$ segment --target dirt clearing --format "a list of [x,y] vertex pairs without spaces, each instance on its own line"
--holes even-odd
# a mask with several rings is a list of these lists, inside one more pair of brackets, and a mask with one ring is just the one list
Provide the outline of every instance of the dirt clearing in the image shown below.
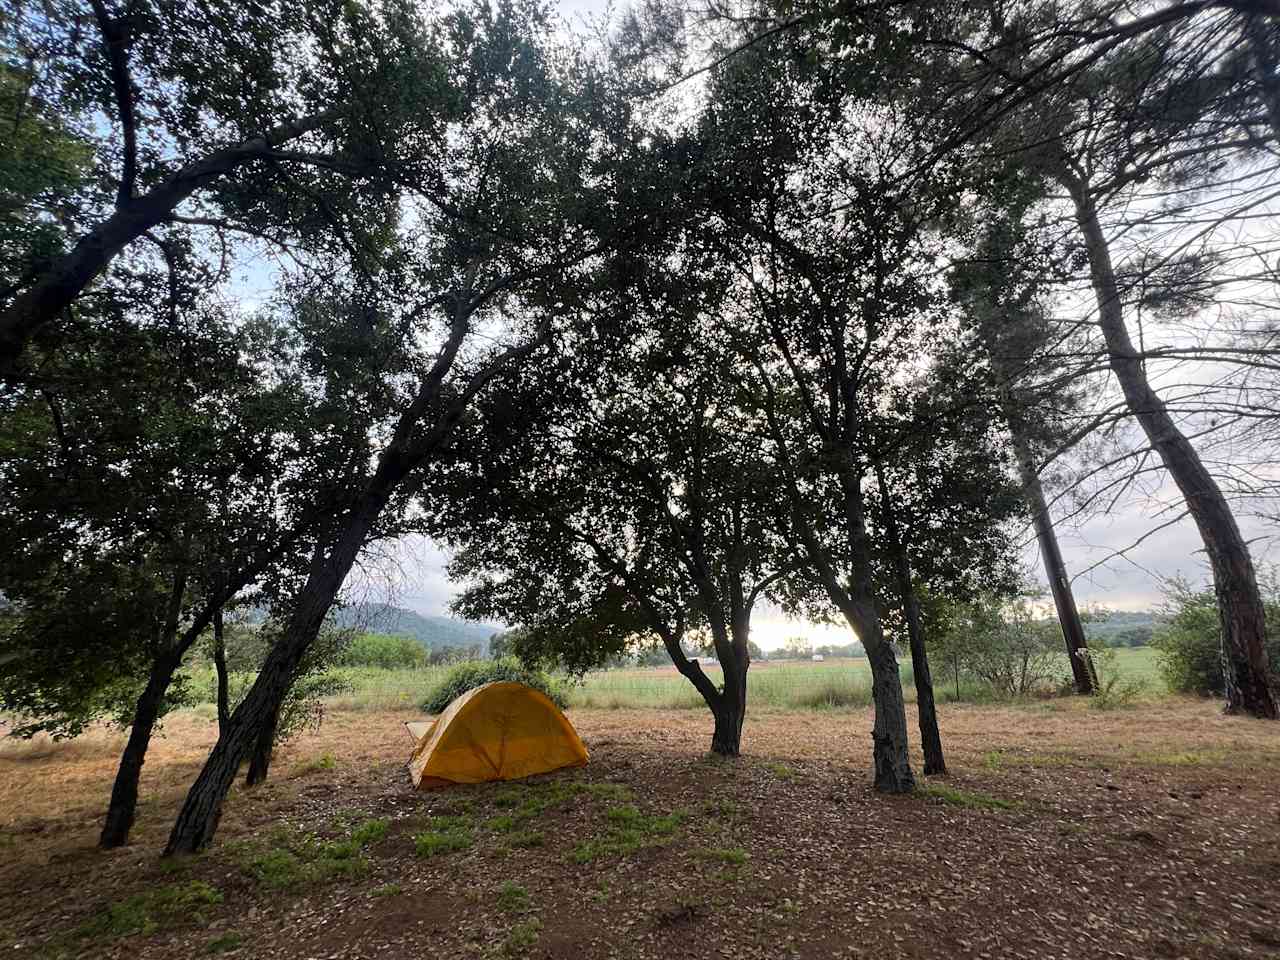
[[5,744],[0,755],[0,956],[172,958],[208,955],[296,958],[451,957],[609,958],[1008,957],[1280,957],[1280,730],[1272,723],[1221,717],[1213,703],[1175,699],[1104,714],[1067,700],[1019,708],[947,707],[941,719],[953,774],[910,798],[883,798],[869,791],[869,713],[775,713],[748,719],[741,761],[708,759],[710,716],[692,711],[576,711],[570,715],[593,755],[588,768],[523,782],[414,794],[402,765],[411,745],[401,725],[412,713],[333,712],[320,732],[281,752],[270,783],[232,794],[216,848],[196,859],[163,862],[156,856],[180,799],[214,738],[214,725],[190,713],[170,719],[144,770],[140,819],[133,846],[105,853],[94,848],[121,740],[100,733],[71,744]]

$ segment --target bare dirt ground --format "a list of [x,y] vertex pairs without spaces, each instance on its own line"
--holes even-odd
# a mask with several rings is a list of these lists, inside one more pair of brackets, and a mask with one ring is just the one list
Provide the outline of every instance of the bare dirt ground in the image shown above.
[[1104,714],[1068,700],[1018,708],[948,707],[942,723],[953,774],[913,797],[886,799],[869,791],[869,712],[760,714],[747,722],[743,759],[709,760],[710,716],[700,711],[578,711],[571,716],[593,754],[590,766],[529,783],[413,793],[402,765],[411,745],[400,724],[410,713],[334,713],[319,732],[280,752],[270,783],[232,794],[216,847],[201,858],[163,862],[156,855],[181,797],[214,737],[213,725],[191,714],[171,719],[146,766],[140,820],[132,846],[108,853],[93,848],[121,740],[101,733],[70,744],[0,745],[0,957],[179,957],[362,958],[385,957],[673,958],[962,957],[995,958],[1238,958],[1280,955],[1280,726],[1220,716],[1212,702],[1169,700]]

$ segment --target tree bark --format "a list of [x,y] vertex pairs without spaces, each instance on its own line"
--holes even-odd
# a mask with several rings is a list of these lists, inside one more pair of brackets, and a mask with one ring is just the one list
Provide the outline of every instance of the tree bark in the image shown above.
[[1096,676],[1092,661],[1088,654],[1086,638],[1044,494],[1028,443],[1017,427],[1015,419],[1006,411],[1025,499],[1030,510],[1041,554],[1067,650],[1076,693],[1089,696],[1096,688]]
[[909,793],[915,789],[915,781],[909,762],[906,714],[898,665],[892,646],[881,637],[876,643],[867,645],[867,637],[872,631],[858,631],[867,652],[873,678],[873,697],[875,708],[873,737],[874,786],[877,791],[888,793]]
[[886,535],[891,549],[902,608],[907,627],[915,687],[917,692],[918,720],[924,757],[924,775],[945,775],[947,771],[939,729],[932,681],[919,606],[906,547],[898,527],[897,518],[882,468],[877,463],[875,472],[883,509]]
[[140,775],[166,693],[180,660],[172,657],[162,657],[154,660],[147,684],[136,705],[129,737],[118,767],[103,828],[99,840],[99,846],[105,849],[117,848],[127,843],[130,831],[135,821]]
[[742,729],[745,716],[745,703],[736,696],[723,696],[712,709],[714,720],[714,729],[711,747],[713,753],[726,757],[736,757],[740,755]]
[[[915,789],[915,780],[909,763],[906,712],[897,660],[892,646],[884,637],[871,566],[871,546],[867,532],[862,486],[863,472],[856,468],[850,455],[840,473],[844,497],[844,516],[850,556],[849,589],[842,609],[866,650],[873,676],[872,688],[875,711],[873,734],[874,785],[877,790],[888,793],[908,793]],[[853,404],[846,398],[847,410],[853,410]],[[853,436],[853,429],[846,429],[846,435]]]
[[217,683],[217,708],[219,736],[225,736],[230,718],[229,701],[229,682],[225,652],[223,612],[220,608],[214,615],[213,624],[214,647],[213,654]]
[[1170,417],[1162,400],[1149,384],[1144,367],[1125,326],[1120,295],[1108,247],[1087,182],[1063,165],[1057,171],[1058,179],[1070,194],[1086,246],[1099,312],[1099,323],[1107,343],[1111,368],[1120,384],[1129,408],[1176,483],[1201,534],[1211,563],[1222,628],[1227,713],[1243,712],[1258,718],[1276,719],[1280,714],[1269,684],[1269,664],[1266,650],[1264,610],[1250,553],[1224,495],[1194,449]]
[[210,843],[218,828],[223,804],[242,762],[253,748],[264,728],[271,726],[292,681],[299,662],[316,637],[338,593],[394,487],[397,470],[384,460],[375,476],[380,478],[350,511],[340,537],[328,551],[318,550],[283,637],[272,647],[253,686],[232,715],[225,735],[219,738],[192,787],[177,818],[164,851],[166,855],[198,852]]
[[275,738],[279,720],[280,705],[277,705],[258,732],[245,781],[246,787],[253,787],[267,780],[274,751]]
[[937,718],[937,714],[930,667],[926,650],[918,600],[913,587],[909,581],[903,588],[903,601],[907,624],[915,686],[917,694],[918,719],[924,758],[924,775],[946,775],[947,771]]
[[728,757],[740,756],[742,731],[745,718],[747,698],[747,677],[750,661],[747,645],[747,635],[748,627],[743,616],[743,622],[731,626],[732,641],[728,651],[728,657],[721,657],[724,676],[724,685],[716,704],[712,706],[715,724],[711,749],[714,753]]

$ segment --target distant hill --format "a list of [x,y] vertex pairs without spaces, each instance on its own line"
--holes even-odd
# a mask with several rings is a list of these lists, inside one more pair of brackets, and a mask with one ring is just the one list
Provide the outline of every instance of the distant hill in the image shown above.
[[480,646],[483,653],[487,653],[487,638],[503,628],[492,625],[480,624],[439,616],[424,616],[409,610],[383,603],[362,603],[339,609],[335,614],[335,622],[342,627],[353,626],[372,633],[383,633],[410,637],[431,648]]

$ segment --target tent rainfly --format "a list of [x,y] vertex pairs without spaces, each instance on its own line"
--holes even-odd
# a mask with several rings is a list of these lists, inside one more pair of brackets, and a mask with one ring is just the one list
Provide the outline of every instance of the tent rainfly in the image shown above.
[[566,767],[585,766],[589,755],[579,736],[559,708],[544,694],[523,684],[503,681],[485,684],[460,695],[434,721],[405,724],[417,742],[408,764],[415,788],[428,789],[456,784],[518,779]]

